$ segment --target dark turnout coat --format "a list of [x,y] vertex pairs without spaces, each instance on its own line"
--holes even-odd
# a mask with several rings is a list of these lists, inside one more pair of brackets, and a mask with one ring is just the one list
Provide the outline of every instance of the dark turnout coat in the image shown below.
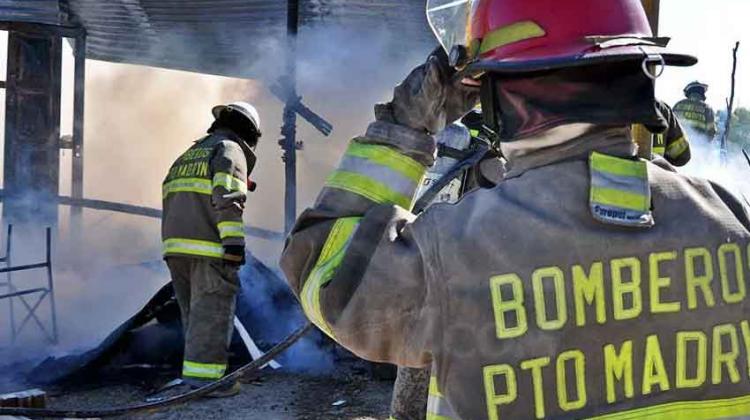
[[375,123],[364,138],[355,139],[313,206],[302,215],[284,250],[281,264],[308,317],[325,332],[363,358],[414,367],[431,367],[445,404],[442,409],[456,419],[577,418],[715,418],[750,414],[750,300],[747,296],[750,277],[750,220],[741,203],[719,185],[678,174],[664,161],[648,162],[634,158],[628,129],[594,129],[581,138],[510,161],[506,180],[493,189],[475,190],[455,204],[436,204],[416,218],[408,211],[415,186],[430,161],[432,142],[428,137]]

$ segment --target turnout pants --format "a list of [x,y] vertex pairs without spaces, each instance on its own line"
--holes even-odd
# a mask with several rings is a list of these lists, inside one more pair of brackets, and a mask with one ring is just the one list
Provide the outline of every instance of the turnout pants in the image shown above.
[[170,271],[175,292],[181,311],[185,343],[182,377],[186,382],[200,386],[202,383],[214,381],[223,377],[227,368],[228,348],[232,333],[237,291],[239,287],[238,268],[227,264],[222,261],[184,257],[171,257],[166,260]]
[[424,420],[426,416],[429,384],[430,380],[430,369],[420,369],[399,367],[396,380],[394,385],[390,411],[392,420]]

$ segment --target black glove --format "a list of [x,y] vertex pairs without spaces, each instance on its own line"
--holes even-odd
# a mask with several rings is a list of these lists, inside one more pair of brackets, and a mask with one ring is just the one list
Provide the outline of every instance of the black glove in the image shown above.
[[240,245],[225,245],[224,248],[224,262],[233,265],[240,266],[244,265],[246,261],[245,256],[245,250],[244,246]]

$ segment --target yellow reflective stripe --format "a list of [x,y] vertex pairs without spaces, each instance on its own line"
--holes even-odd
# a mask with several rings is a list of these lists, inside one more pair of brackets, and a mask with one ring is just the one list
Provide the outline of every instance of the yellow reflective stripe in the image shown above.
[[590,163],[593,170],[619,176],[626,176],[644,179],[648,179],[647,167],[645,162],[638,160],[629,160],[606,155],[595,152],[591,156]]
[[475,138],[479,136],[480,135],[480,131],[475,129],[471,129],[469,130],[471,137]]
[[316,264],[310,273],[303,287],[300,297],[302,307],[309,319],[324,332],[332,338],[334,337],[331,329],[324,317],[320,303],[320,289],[332,279],[343,258],[350,240],[359,224],[360,218],[343,218],[336,221],[324,245]]
[[688,401],[671,403],[648,407],[612,414],[591,418],[591,420],[626,420],[647,419],[652,420],[663,419],[667,420],[674,419],[704,420],[745,416],[750,414],[750,396],[743,396],[734,398],[716,400],[700,401]]
[[220,234],[220,238],[223,239],[231,237],[235,237],[244,238],[244,226],[242,222],[220,222],[218,225],[219,232]]
[[422,164],[399,152],[392,147],[359,143],[353,140],[347,150],[346,155],[362,158],[387,167],[401,174],[419,184],[426,169]]
[[227,366],[226,364],[208,364],[193,362],[185,360],[183,363],[183,376],[207,379],[218,379],[223,376],[226,370]]
[[605,188],[591,188],[591,200],[596,203],[608,206],[618,207],[619,208],[638,211],[648,211],[650,207],[650,199],[646,196],[621,190]]
[[655,146],[652,152],[655,154],[662,155],[660,156],[665,156],[665,147],[659,146]]
[[685,138],[686,137],[681,137],[667,146],[666,150],[666,154],[670,157],[675,158],[679,157],[689,149],[689,144]]
[[511,44],[529,39],[542,37],[546,35],[545,30],[535,22],[531,21],[522,21],[496,29],[488,34],[482,39],[479,53],[483,54],[492,50]]
[[201,194],[206,194],[210,195],[212,191],[211,181],[207,179],[197,178],[182,178],[173,180],[164,184],[162,188],[163,198],[165,198],[170,194],[180,192],[191,192]]
[[239,191],[245,193],[247,192],[247,183],[244,181],[231,175],[226,173],[219,172],[214,175],[213,179],[212,184],[214,188],[220,186],[224,188],[229,191]]
[[428,412],[426,415],[426,420],[456,420],[448,417],[447,417]]
[[428,412],[426,415],[426,420],[456,420],[449,417],[442,416],[437,414],[431,413]]
[[366,176],[354,172],[336,171],[328,177],[326,184],[327,187],[342,189],[362,196],[379,204],[395,204],[407,209],[411,207],[412,198],[404,195],[393,190],[387,185]]
[[183,254],[199,256],[223,258],[224,252],[222,244],[208,241],[179,238],[170,238],[163,241],[163,254]]
[[431,376],[430,378],[428,395],[432,395],[433,396],[442,398],[443,394],[439,391],[439,389],[436,376]]

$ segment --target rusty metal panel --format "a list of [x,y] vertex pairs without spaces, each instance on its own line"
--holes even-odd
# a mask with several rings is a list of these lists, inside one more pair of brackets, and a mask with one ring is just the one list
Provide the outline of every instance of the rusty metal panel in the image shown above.
[[57,25],[63,23],[63,13],[61,12],[60,5],[58,0],[0,0],[0,22],[25,22]]
[[62,40],[56,36],[16,32],[12,30],[9,34],[8,51],[7,87],[6,92],[4,186],[7,199],[3,214],[13,222],[40,221],[46,223],[56,223],[57,207],[54,199],[59,193],[59,154]]

